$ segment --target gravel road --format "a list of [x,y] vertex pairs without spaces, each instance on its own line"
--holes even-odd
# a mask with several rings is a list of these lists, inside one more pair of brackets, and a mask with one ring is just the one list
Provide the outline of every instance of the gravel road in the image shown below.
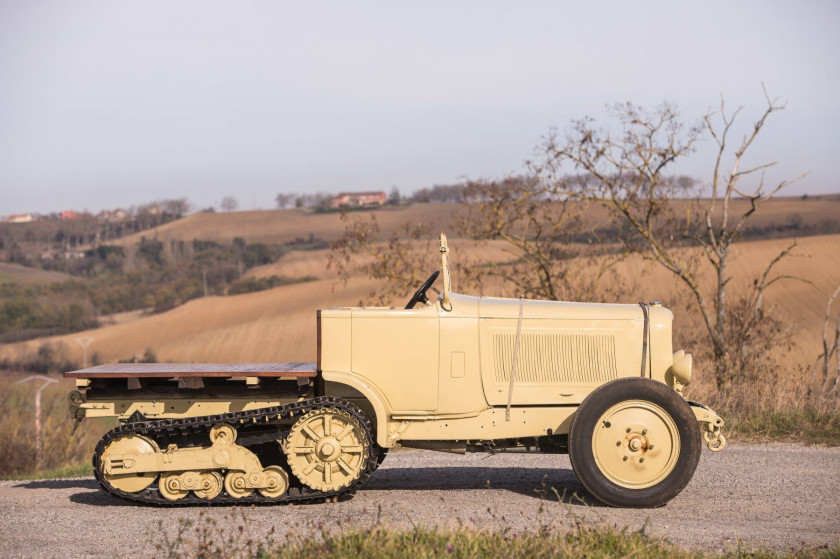
[[648,532],[682,546],[711,550],[725,550],[740,541],[748,546],[787,550],[826,544],[840,539],[840,450],[784,444],[732,446],[716,454],[704,450],[697,473],[683,493],[666,506],[655,510],[620,510],[597,505],[585,506],[568,497],[563,504],[553,493],[587,495],[572,472],[567,456],[507,454],[491,456],[474,454],[463,456],[422,451],[392,452],[364,488],[354,498],[338,503],[292,506],[161,509],[127,504],[102,493],[93,479],[0,482],[0,557],[44,557],[155,556],[150,539],[160,539],[159,521],[168,534],[175,533],[180,519],[196,519],[201,513],[233,526],[246,520],[248,535],[259,537],[274,528],[279,533],[315,533],[320,522],[327,528],[374,525],[378,516],[390,526],[407,527],[416,524],[447,526],[467,525],[493,529],[508,527],[516,531],[533,531],[543,525],[562,531],[573,525],[575,516],[585,522],[639,528],[646,524]]

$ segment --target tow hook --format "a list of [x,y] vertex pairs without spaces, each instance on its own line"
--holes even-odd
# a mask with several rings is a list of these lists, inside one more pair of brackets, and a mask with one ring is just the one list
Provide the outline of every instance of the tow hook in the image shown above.
[[698,421],[703,432],[703,438],[711,452],[717,452],[723,449],[726,445],[726,439],[722,433],[723,421],[715,412],[708,407],[700,403],[692,401],[688,401]]

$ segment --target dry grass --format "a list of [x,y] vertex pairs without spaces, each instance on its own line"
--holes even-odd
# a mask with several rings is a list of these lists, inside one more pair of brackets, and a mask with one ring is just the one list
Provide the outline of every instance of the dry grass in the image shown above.
[[723,432],[730,442],[740,443],[759,441],[783,441],[840,446],[840,399],[836,394],[829,397],[819,394],[807,397],[807,384],[811,372],[803,369],[786,370],[769,361],[754,376],[723,391],[717,389],[711,379],[711,371],[699,371],[698,380],[687,389],[686,396],[690,399],[705,403],[720,413],[726,422]]
[[498,529],[476,529],[463,525],[458,528],[432,528],[417,526],[409,530],[392,528],[377,518],[374,525],[366,528],[344,527],[339,519],[339,529],[333,531],[318,523],[314,525],[288,527],[288,533],[276,533],[273,527],[267,534],[253,534],[247,511],[233,511],[220,520],[201,513],[196,521],[181,518],[174,530],[159,521],[156,531],[149,531],[148,540],[158,556],[167,558],[226,559],[242,559],[256,557],[278,559],[312,557],[328,559],[387,558],[487,558],[495,557],[518,558],[598,558],[637,557],[645,559],[800,558],[834,558],[840,556],[840,544],[814,549],[805,549],[794,552],[778,553],[738,545],[723,553],[711,553],[677,547],[662,539],[649,536],[644,529],[632,531],[607,525],[597,526],[588,525],[569,511],[565,516],[548,518],[541,510],[532,530],[519,533],[508,527],[502,515]]

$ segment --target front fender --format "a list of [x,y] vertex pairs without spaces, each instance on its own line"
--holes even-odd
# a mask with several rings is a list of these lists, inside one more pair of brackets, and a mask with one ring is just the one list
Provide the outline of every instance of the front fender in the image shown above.
[[374,386],[368,383],[356,376],[343,372],[322,371],[321,374],[324,381],[330,383],[334,383],[348,386],[361,393],[370,404],[374,411],[375,416],[374,420],[376,429],[376,441],[380,446],[385,447],[391,446],[388,442],[388,432],[390,412],[390,408],[384,395]]

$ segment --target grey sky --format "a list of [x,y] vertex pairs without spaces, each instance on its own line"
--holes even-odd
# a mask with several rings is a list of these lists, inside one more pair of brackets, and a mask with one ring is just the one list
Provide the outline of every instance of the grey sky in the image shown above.
[[[788,109],[771,120],[749,163],[781,161],[771,178],[811,172],[791,193],[840,192],[838,147],[840,72],[840,5],[836,2],[508,2],[318,2],[125,1],[111,2],[0,0],[0,214],[124,206],[164,197],[185,196],[201,207],[232,194],[243,207],[272,207],[276,192],[399,188],[404,191],[470,177],[490,177],[517,172],[547,129],[584,115],[603,115],[605,104],[625,100],[651,105],[666,99],[676,102],[686,117],[699,117],[724,94],[730,105],[746,104],[745,126],[763,109],[762,83],[788,103]],[[702,150],[681,170],[703,178],[710,167],[710,151]]]

